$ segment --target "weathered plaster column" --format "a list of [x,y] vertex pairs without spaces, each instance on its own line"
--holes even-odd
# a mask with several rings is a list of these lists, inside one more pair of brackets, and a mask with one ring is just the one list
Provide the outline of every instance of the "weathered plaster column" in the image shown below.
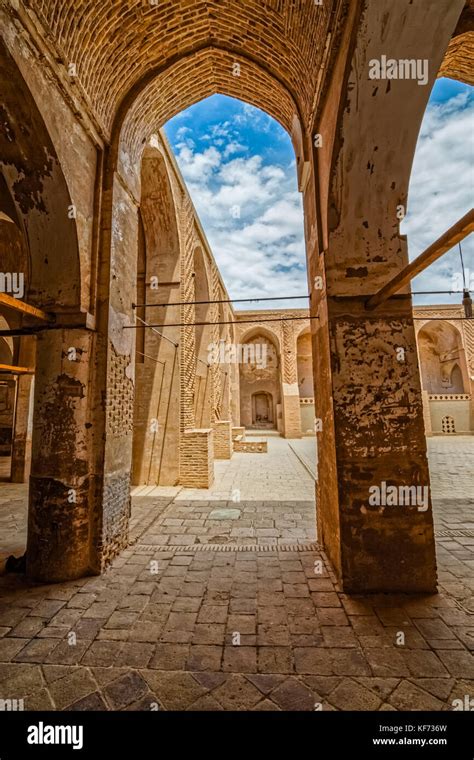
[[37,581],[56,582],[81,577],[98,569],[93,549],[94,535],[94,508],[99,479],[94,471],[94,410],[93,387],[90,381],[96,348],[95,333],[79,329],[45,332],[38,337],[34,408],[34,423],[30,484],[27,553],[27,573]]
[[[411,299],[407,293],[395,296],[374,311],[367,311],[365,301],[408,262],[407,241],[399,232],[399,208],[406,208],[409,177],[419,129],[432,84],[464,1],[441,0],[435,14],[429,1],[379,0],[364,5],[355,43],[343,39],[331,89],[315,130],[323,135],[323,149],[314,149],[313,164],[315,181],[310,181],[305,195],[306,225],[312,289],[311,314],[319,317],[314,336],[316,414],[323,422],[319,435],[318,534],[347,592],[431,592],[436,590],[436,563],[429,475],[423,419],[421,389]],[[369,77],[370,62],[385,55],[397,60],[417,58],[428,63],[426,84],[411,78],[375,81]],[[388,503],[384,495],[387,486],[397,490]],[[318,220],[317,197],[322,211]]]
[[301,438],[301,421],[299,389],[297,371],[296,346],[296,340],[293,322],[289,321],[282,322],[282,352],[281,356],[282,368],[282,395],[283,417],[283,427],[284,437],[292,439],[297,438]]

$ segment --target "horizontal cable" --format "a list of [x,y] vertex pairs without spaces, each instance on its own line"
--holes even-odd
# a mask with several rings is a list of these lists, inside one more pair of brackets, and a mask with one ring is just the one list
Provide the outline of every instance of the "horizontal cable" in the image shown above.
[[427,321],[444,321],[442,320],[451,321],[471,321],[474,317],[435,317],[431,316],[429,317],[413,317],[414,321],[420,320]]
[[411,291],[410,295],[436,295],[440,294],[457,295],[463,294],[464,290],[442,290],[438,291]]
[[[260,302],[309,299],[310,295],[305,294],[300,296],[291,296],[283,297],[279,296],[271,297],[261,297],[241,299],[233,299],[211,300],[174,302],[159,304],[136,304],[132,303],[132,309],[145,308],[162,308],[192,305],[205,305],[220,304],[243,303]],[[461,290],[442,290],[438,291],[411,291],[408,295],[437,295],[441,294],[456,295],[464,292]]]
[[254,320],[223,321],[213,322],[195,322],[185,323],[163,324],[149,324],[141,320],[144,325],[127,325],[123,326],[123,329],[139,329],[143,327],[147,327],[152,329],[156,328],[179,327],[207,326],[222,325],[260,324],[264,322],[284,322],[304,320],[314,320],[320,318],[317,316],[303,316],[299,317],[275,318],[269,318]]
[[145,308],[152,308],[193,305],[202,305],[221,304],[258,302],[263,301],[297,300],[308,299],[311,297],[307,294],[302,296],[272,297],[249,298],[243,299],[230,299],[214,300],[194,301],[176,302],[160,304],[132,304],[132,309]]

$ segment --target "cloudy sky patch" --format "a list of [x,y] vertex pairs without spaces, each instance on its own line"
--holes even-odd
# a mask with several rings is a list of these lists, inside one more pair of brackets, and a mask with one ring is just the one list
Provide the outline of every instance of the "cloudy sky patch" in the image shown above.
[[[295,158],[290,139],[282,127],[265,113],[245,103],[220,95],[216,95],[193,106],[168,123],[166,131],[231,298],[299,296],[307,292],[302,200],[297,188]],[[408,214],[400,229],[408,236],[410,260],[415,257],[464,214],[472,205],[474,181],[474,97],[470,86],[439,79],[434,88],[419,137],[410,186]],[[413,281],[413,290],[450,290],[460,272],[458,249],[447,254]],[[460,295],[416,296],[415,303],[459,303]],[[465,266],[472,271],[472,283],[474,287],[474,241],[470,239],[463,243]],[[275,301],[270,303],[252,304],[251,308],[305,307],[308,301]],[[237,303],[236,308],[249,308],[244,303]]]

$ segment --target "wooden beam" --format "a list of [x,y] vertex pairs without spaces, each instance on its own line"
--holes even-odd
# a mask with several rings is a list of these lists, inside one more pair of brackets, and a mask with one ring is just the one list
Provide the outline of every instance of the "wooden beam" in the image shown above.
[[33,374],[36,372],[33,368],[14,366],[4,364],[0,364],[0,373],[15,374]]
[[448,230],[413,261],[404,268],[366,302],[366,309],[372,310],[381,304],[407,284],[416,276],[467,236],[474,231],[474,208],[467,212],[459,221]]
[[4,293],[0,292],[0,308],[2,306],[35,318],[45,322],[54,322],[54,316],[25,302],[10,296]]

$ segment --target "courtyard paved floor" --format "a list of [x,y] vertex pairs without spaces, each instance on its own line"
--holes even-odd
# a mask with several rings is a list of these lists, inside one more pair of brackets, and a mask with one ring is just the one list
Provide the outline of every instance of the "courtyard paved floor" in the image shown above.
[[[474,694],[474,603],[474,521],[473,476],[474,438],[434,438],[429,441],[441,594],[430,596],[382,595],[350,598],[340,591],[323,555],[315,545],[313,479],[301,460],[310,456],[311,439],[298,442],[294,451],[286,440],[270,439],[269,454],[237,454],[230,462],[218,462],[216,485],[208,492],[185,489],[135,489],[130,546],[103,576],[52,586],[33,586],[17,575],[0,578],[0,699],[25,699],[25,709],[232,710],[346,710],[450,710],[454,699]],[[7,512],[16,516],[16,541],[21,536],[19,509],[1,485],[0,516],[9,525]],[[400,632],[405,634],[404,646],[397,645]]]

